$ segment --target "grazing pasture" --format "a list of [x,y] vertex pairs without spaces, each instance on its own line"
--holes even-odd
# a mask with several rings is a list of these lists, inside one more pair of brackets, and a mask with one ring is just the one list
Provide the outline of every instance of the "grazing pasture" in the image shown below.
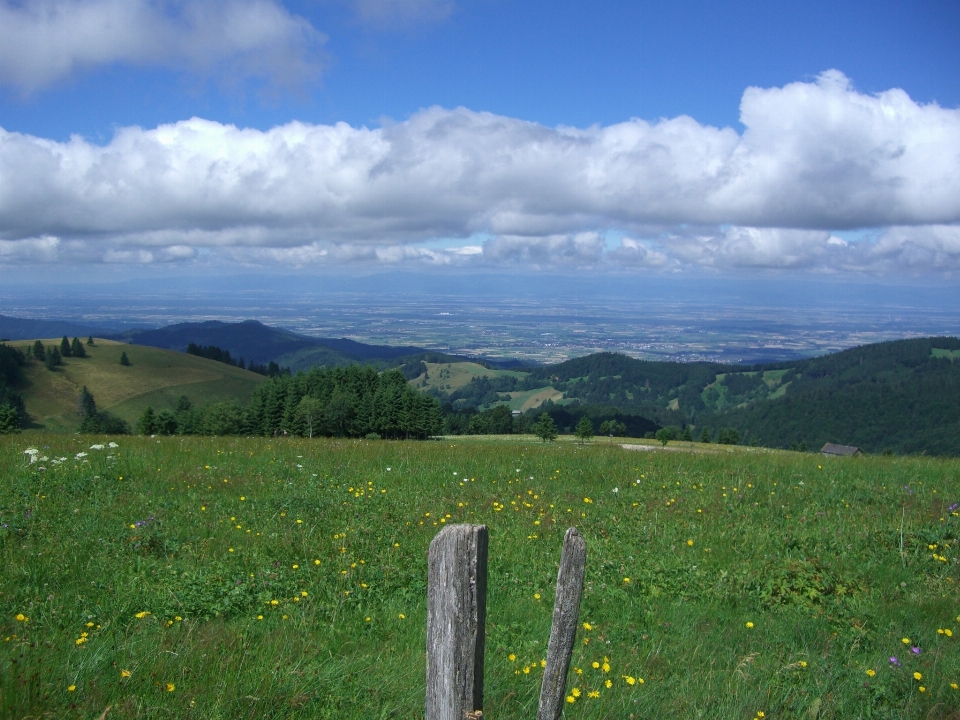
[[739,449],[724,453],[628,452],[613,444],[540,443],[528,438],[416,442],[178,437],[102,437],[30,434],[0,437],[0,716],[7,718],[417,718],[424,712],[426,547],[441,527],[454,522],[485,523],[490,528],[485,717],[534,719],[563,534],[573,524],[587,540],[586,581],[564,715],[568,718],[956,718],[960,700],[960,600],[957,593],[959,462],[918,457],[828,459],[811,454]]

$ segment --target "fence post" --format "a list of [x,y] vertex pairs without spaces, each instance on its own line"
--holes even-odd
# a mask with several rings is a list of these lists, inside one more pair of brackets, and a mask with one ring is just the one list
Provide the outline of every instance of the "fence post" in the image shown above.
[[428,557],[427,652],[426,679],[426,720],[479,720],[482,716],[488,537],[487,527],[483,525],[458,524],[444,527],[431,542]]
[[555,604],[537,716],[537,720],[559,720],[563,709],[566,683],[577,627],[585,570],[586,546],[584,537],[572,526],[566,532],[563,545],[556,589]]

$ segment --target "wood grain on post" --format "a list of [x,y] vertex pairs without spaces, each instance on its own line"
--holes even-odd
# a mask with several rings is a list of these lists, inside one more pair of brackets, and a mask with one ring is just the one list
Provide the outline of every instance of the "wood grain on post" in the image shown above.
[[426,684],[426,720],[462,720],[482,717],[484,648],[487,572],[488,530],[484,525],[459,524],[448,526],[440,531],[430,544],[428,559],[427,651]]
[[584,537],[572,526],[566,532],[563,545],[556,589],[556,594],[552,624],[538,709],[537,720],[559,720],[563,711],[566,683],[576,634],[585,570],[586,548]]

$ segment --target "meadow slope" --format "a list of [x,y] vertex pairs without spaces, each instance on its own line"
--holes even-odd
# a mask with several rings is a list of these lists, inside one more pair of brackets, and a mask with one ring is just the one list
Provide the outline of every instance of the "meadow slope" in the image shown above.
[[587,579],[565,718],[805,718],[955,718],[960,696],[960,607],[956,586],[960,462],[926,458],[864,458],[829,460],[810,454],[740,449],[720,453],[628,452],[613,444],[538,443],[526,438],[415,442],[177,437],[119,438],[36,435],[0,437],[0,715],[7,717],[94,718],[110,706],[109,718],[416,718],[423,712],[426,551],[431,538],[448,522],[486,523],[490,531],[485,717],[533,719],[550,623],[557,561],[565,528],[576,524],[588,542]]
[[[174,410],[179,397],[184,394],[195,404],[201,405],[224,400],[235,400],[246,405],[256,386],[265,381],[263,376],[221,363],[180,352],[99,339],[91,346],[85,346],[87,358],[65,358],[62,365],[54,371],[47,370],[42,363],[31,359],[24,368],[25,381],[17,390],[23,397],[34,429],[73,432],[79,426],[78,399],[82,387],[86,386],[93,395],[100,410],[106,410],[126,420],[132,427],[148,405],[157,410]],[[7,343],[26,352],[34,345],[32,340]],[[59,346],[60,339],[41,340],[45,346]],[[122,367],[119,359],[125,351],[131,365]]]

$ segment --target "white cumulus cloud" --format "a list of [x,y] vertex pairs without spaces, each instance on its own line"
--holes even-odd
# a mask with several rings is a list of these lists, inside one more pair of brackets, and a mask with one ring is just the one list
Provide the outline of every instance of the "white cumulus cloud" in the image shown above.
[[254,77],[283,85],[299,85],[316,76],[319,70],[318,51],[325,38],[304,19],[293,15],[273,0],[91,0],[0,0],[0,83],[15,86],[27,92],[39,89],[87,68],[116,63],[169,67],[209,75]]
[[[605,127],[547,127],[518,119],[464,109],[428,108],[405,120],[373,128],[293,122],[261,132],[195,118],[153,129],[123,128],[103,147],[77,137],[62,143],[0,129],[0,240],[12,243],[59,237],[61,259],[72,242],[91,257],[166,257],[193,257],[182,250],[161,253],[162,248],[212,248],[224,259],[256,258],[278,262],[487,263],[596,266],[745,268],[956,271],[956,229],[960,222],[960,110],[913,102],[901,89],[873,95],[860,94],[840,72],[828,71],[814,81],[745,91],[740,107],[745,131],[705,126],[686,116],[652,122],[636,119]],[[469,253],[419,247],[427,240],[488,236]],[[878,228],[868,241],[848,243],[834,233],[853,228]],[[610,229],[626,235],[617,248],[606,252],[603,237]]]

